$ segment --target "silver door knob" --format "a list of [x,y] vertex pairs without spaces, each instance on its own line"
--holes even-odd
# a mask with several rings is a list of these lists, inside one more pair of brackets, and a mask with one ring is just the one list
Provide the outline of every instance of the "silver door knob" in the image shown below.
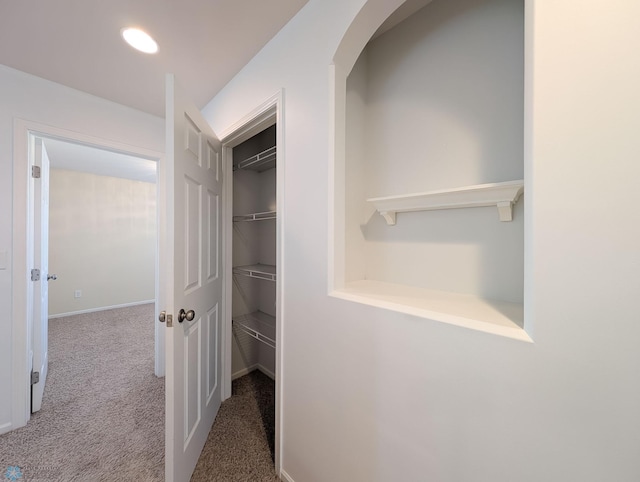
[[166,311],[161,311],[159,314],[159,320],[162,324],[163,323],[166,321]]
[[178,320],[181,324],[186,318],[187,321],[191,321],[195,318],[195,314],[194,310],[185,311],[184,309],[180,309]]
[[47,281],[52,280],[57,280],[57,275],[55,274],[51,275],[48,275],[47,277]]

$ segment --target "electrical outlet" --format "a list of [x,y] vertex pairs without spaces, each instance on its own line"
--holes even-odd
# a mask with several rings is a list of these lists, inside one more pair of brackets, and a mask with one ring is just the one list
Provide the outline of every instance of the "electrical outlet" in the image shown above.
[[75,290],[74,293],[74,298],[80,298],[82,295],[82,291],[80,290]]

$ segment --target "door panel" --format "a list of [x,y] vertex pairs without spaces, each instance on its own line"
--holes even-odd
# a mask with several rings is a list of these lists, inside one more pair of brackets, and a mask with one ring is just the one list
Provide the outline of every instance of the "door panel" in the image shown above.
[[207,193],[208,208],[211,215],[208,220],[206,228],[209,232],[208,234],[209,244],[207,251],[206,249],[207,261],[207,282],[214,282],[218,277],[218,269],[219,257],[215,254],[220,252],[220,235],[219,231],[220,223],[219,217],[220,207],[220,195],[209,190]]
[[[219,378],[218,379],[219,372],[218,368],[219,364],[219,355],[213,350],[209,349],[207,352],[207,396],[208,402],[218,392]],[[212,347],[221,346],[218,336],[220,330],[219,325],[220,325],[218,303],[207,315],[207,327],[208,347]]]
[[33,371],[39,372],[39,381],[31,386],[31,412],[35,413],[41,409],[48,369],[48,254],[49,194],[49,160],[42,138],[34,137],[34,165],[40,167],[40,178],[32,179],[34,186],[34,266],[40,270],[40,279],[34,282],[32,347],[33,345]]
[[[161,284],[166,288],[166,294],[161,301],[163,308],[173,315],[173,328],[167,327],[166,346],[167,359],[166,374],[166,481],[180,482],[189,480],[205,442],[221,401],[220,379],[221,375],[221,325],[219,321],[222,299],[222,280],[218,274],[221,257],[221,217],[222,181],[220,159],[220,144],[198,110],[176,86],[173,76],[167,76],[167,160],[164,179],[160,181],[166,204],[167,220],[165,246],[160,248],[168,259],[161,263]],[[180,309],[195,311],[192,319],[179,320]]]

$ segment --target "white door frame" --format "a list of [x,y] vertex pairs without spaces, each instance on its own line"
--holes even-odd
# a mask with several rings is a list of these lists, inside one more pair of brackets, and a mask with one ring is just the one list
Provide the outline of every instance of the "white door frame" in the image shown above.
[[280,90],[221,134],[225,178],[224,183],[225,187],[224,246],[225,267],[224,272],[226,288],[225,292],[224,315],[225,330],[224,334],[222,399],[225,400],[231,396],[232,344],[232,281],[233,189],[233,162],[232,149],[236,146],[270,126],[276,123],[276,166],[276,206],[277,210],[276,225],[276,326],[275,435],[275,469],[277,474],[281,475],[282,459],[282,443],[281,432],[283,421],[282,406],[283,376],[282,378],[283,352],[282,348],[284,312],[283,307],[283,287],[284,273],[282,268],[284,257],[284,230],[285,226],[284,205],[284,182],[285,178],[283,105],[284,91]]
[[[31,137],[51,138],[71,142],[157,161],[159,164],[164,162],[164,153],[136,146],[126,144],[27,120],[16,118],[14,122],[13,153],[13,214],[12,238],[13,250],[12,283],[13,290],[12,301],[12,379],[10,388],[12,393],[11,422],[11,430],[24,426],[30,418],[30,379],[29,374],[31,342],[31,328],[33,324],[32,297],[32,285],[28,275],[33,267],[33,235],[28,218],[33,195],[30,185],[31,171],[30,173],[29,143]],[[157,376],[164,376],[164,332],[157,321],[158,269],[158,256],[156,256],[156,278],[155,355],[155,372]]]

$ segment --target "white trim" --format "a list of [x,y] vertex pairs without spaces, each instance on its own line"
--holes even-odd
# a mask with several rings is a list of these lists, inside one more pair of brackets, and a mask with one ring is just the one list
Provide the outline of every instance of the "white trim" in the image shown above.
[[535,182],[533,171],[533,164],[535,156],[533,150],[534,140],[534,107],[533,90],[534,74],[533,70],[534,60],[534,24],[535,20],[534,9],[534,0],[524,0],[524,124],[523,128],[524,136],[523,142],[525,191],[524,196],[525,207],[524,219],[524,329],[531,338],[535,340],[535,288],[534,277],[535,255],[533,239],[534,229],[533,223],[536,206],[533,186]]
[[327,293],[344,288],[345,280],[345,250],[344,246],[345,234],[345,183],[346,149],[345,145],[346,129],[346,88],[347,76],[341,66],[337,64],[330,64],[329,69],[329,91],[330,97],[329,108],[329,127],[328,192],[328,216],[327,220],[328,254]]
[[30,417],[30,384],[27,376],[29,369],[31,346],[31,339],[29,331],[29,311],[31,304],[29,300],[29,284],[27,274],[29,267],[29,253],[33,251],[28,244],[31,240],[28,227],[29,199],[29,184],[30,178],[28,170],[29,165],[28,154],[28,123],[19,119],[14,119],[13,180],[13,213],[12,238],[13,250],[12,279],[13,296],[12,303],[12,340],[13,352],[11,381],[12,399],[11,425],[13,429],[25,426]]
[[232,148],[270,126],[276,123],[276,142],[277,148],[276,157],[276,205],[279,209],[276,220],[276,289],[276,346],[275,387],[276,391],[275,404],[275,464],[276,474],[280,470],[282,463],[281,457],[283,442],[281,437],[283,425],[282,401],[284,390],[284,382],[281,375],[284,358],[283,344],[285,319],[283,293],[285,274],[283,269],[285,252],[284,242],[285,222],[285,188],[284,95],[284,89],[277,92],[256,108],[224,131],[221,137],[225,167],[225,202],[224,219],[226,234],[224,239],[225,263],[224,274],[226,278],[225,307],[223,330],[224,343],[223,354],[226,368],[223,372],[223,400],[231,396],[231,353],[232,347],[231,310],[232,305],[231,294],[232,272],[231,252],[232,242],[232,205],[233,189]]
[[284,482],[295,482],[293,478],[284,470],[281,470],[279,475],[280,475],[281,480]]
[[228,128],[222,133],[220,138],[223,144],[234,147],[277,122],[277,108],[282,102],[283,92],[279,91],[266,100],[259,106]]
[[[13,218],[12,231],[13,259],[11,279],[13,292],[12,299],[12,346],[14,347],[12,361],[12,380],[10,386],[12,393],[11,421],[12,430],[24,426],[30,418],[30,382],[29,378],[31,349],[31,339],[30,328],[33,321],[31,316],[30,285],[27,275],[33,250],[29,248],[33,242],[28,223],[29,202],[30,194],[29,144],[31,136],[58,139],[145,158],[163,162],[164,153],[141,147],[90,135],[16,117],[14,121],[13,144]],[[158,329],[157,321],[155,337],[156,362],[160,358],[164,366],[164,332]]]
[[235,372],[231,375],[231,380],[235,380],[244,376],[258,369],[258,364],[255,364],[248,367],[246,367]]
[[53,315],[48,316],[49,319],[54,319],[83,314],[104,311],[114,309],[123,308],[147,304],[155,303],[156,299],[150,299],[152,300],[147,300],[108,306],[102,307],[92,308],[70,312]]
[[222,241],[222,254],[223,296],[224,300],[221,313],[222,325],[222,379],[221,396],[222,402],[232,396],[231,387],[231,382],[236,377],[231,375],[232,365],[232,343],[231,339],[233,335],[232,322],[232,289],[231,285],[233,273],[232,250],[233,228],[232,224],[233,214],[232,210],[233,202],[233,187],[232,148],[222,143],[223,186]]
[[0,435],[10,432],[12,429],[13,431],[13,426],[12,422],[7,422],[7,423],[0,425]]

